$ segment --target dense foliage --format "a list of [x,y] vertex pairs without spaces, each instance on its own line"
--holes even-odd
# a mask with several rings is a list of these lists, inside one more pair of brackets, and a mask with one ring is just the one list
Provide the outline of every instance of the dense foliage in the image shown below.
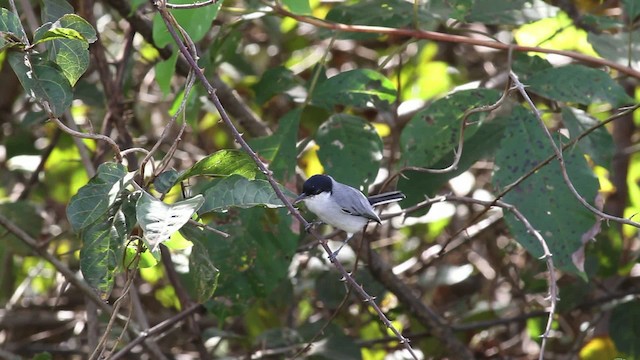
[[[637,114],[640,73],[640,0],[605,1],[479,0],[256,1],[28,0],[1,0],[0,17],[0,303],[0,357],[77,358],[313,358],[324,359],[443,358],[640,358],[639,247],[637,214],[640,210]],[[323,225],[304,231],[313,214],[290,204],[306,177],[324,172],[369,194],[399,189],[407,198],[382,210],[383,224],[369,224],[333,262],[328,255],[346,235]]]

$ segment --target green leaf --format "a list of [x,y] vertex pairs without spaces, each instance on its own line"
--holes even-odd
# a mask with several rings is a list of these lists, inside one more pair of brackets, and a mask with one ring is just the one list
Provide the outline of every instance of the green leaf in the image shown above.
[[588,40],[598,54],[603,57],[624,66],[629,66],[635,69],[640,68],[640,30],[636,30],[632,32],[619,31],[613,34],[603,32],[599,34],[588,33]]
[[262,76],[259,82],[252,86],[252,88],[256,95],[256,102],[261,105],[273,97],[290,89],[300,84],[293,72],[283,66],[280,66],[268,69]]
[[283,0],[283,4],[287,6],[292,13],[300,15],[310,15],[312,14],[312,10],[311,8],[308,0]]
[[69,82],[73,87],[88,68],[90,59],[89,58],[88,43],[84,40],[58,39],[52,41],[51,48],[55,55],[54,62],[58,65]]
[[[18,201],[11,203],[0,203],[0,213],[21,229],[22,229],[33,238],[39,238],[43,224],[43,219],[37,212],[34,205],[25,201]],[[11,250],[15,254],[23,256],[27,256],[32,254],[32,250],[20,239],[0,225],[0,244],[6,244]]]
[[640,339],[640,304],[636,301],[630,301],[615,307],[612,312],[609,324],[610,334],[618,350],[626,355],[630,359],[634,359],[640,357],[640,344],[637,339]]
[[332,110],[334,106],[339,105],[358,107],[374,107],[383,109],[387,108],[395,101],[397,94],[394,84],[383,75],[375,71],[367,69],[357,69],[355,70],[347,71],[334,76],[319,84],[312,97],[313,104]]
[[363,185],[366,190],[366,185],[373,183],[377,175],[382,157],[383,144],[373,125],[362,118],[357,116],[342,114],[332,116],[319,127],[315,139],[320,148],[318,152],[318,156],[327,173],[331,174],[335,179],[355,187]]
[[48,41],[56,40],[60,39],[81,40],[86,42],[84,38],[80,33],[75,30],[66,28],[55,28],[51,29],[48,29],[41,31],[36,30],[36,34],[34,36],[34,45]]
[[[211,5],[189,9],[172,9],[170,11],[180,25],[189,35],[192,40],[197,44],[211,28],[213,22],[217,16],[218,12],[222,5],[222,1],[218,1]],[[163,47],[174,42],[163,21],[160,14],[156,13],[153,19],[153,31],[152,35],[156,46]],[[193,4],[193,0],[174,0],[172,4]]]
[[483,0],[473,2],[473,6],[466,20],[468,22],[476,22],[494,25],[520,25],[551,17],[555,17],[559,10],[557,7],[550,5],[540,0]]
[[[600,127],[578,142],[578,146],[582,152],[588,154],[595,163],[608,169],[611,169],[611,162],[615,153],[615,146],[611,134],[607,131],[605,127]],[[593,118],[583,111],[574,108],[562,107],[562,116],[563,122],[569,131],[571,139],[575,138],[585,131],[600,123],[597,119]]]
[[42,22],[45,23],[49,22],[53,22],[59,19],[64,15],[73,13],[74,11],[73,7],[65,0],[43,0],[43,10],[41,14]]
[[22,30],[22,26],[19,18],[15,14],[4,8],[0,8],[0,51],[8,47],[11,47],[22,43],[22,39],[23,35]]
[[116,200],[119,193],[130,179],[132,175],[132,173],[127,180],[127,173],[126,169],[123,165],[114,163],[103,163],[99,167],[95,176],[72,197],[67,208],[67,217],[74,231],[78,232],[95,222],[99,218],[103,217],[107,212],[109,208]]
[[[572,256],[582,245],[582,236],[588,232],[595,223],[595,217],[572,194],[563,180],[558,162],[554,161],[541,169],[507,193],[503,199],[507,203],[514,205],[528,220],[534,228],[539,231],[549,247],[554,263],[559,269],[583,276],[572,260]],[[512,120],[506,130],[495,160],[497,170],[494,175],[494,185],[497,191],[502,191],[519,178],[553,153],[546,137],[532,114],[519,105],[512,111]],[[568,173],[574,185],[583,198],[590,202],[595,200],[598,189],[598,182],[580,151],[565,151],[564,158]],[[505,219],[515,239],[535,257],[543,255],[541,244],[528,231],[510,212],[506,212]]]
[[297,135],[302,112],[300,108],[291,111],[280,119],[278,128],[274,134],[260,138],[250,139],[249,144],[260,157],[270,162],[269,168],[273,173],[275,178],[281,180],[286,180],[295,174],[297,151],[296,147]]
[[155,178],[153,182],[155,190],[163,194],[167,193],[176,183],[179,177],[179,173],[173,169],[165,171],[160,174]]
[[[403,130],[400,137],[400,142],[403,153],[403,158],[405,166],[429,167],[437,162],[458,146],[461,124],[465,111],[494,103],[500,98],[500,94],[495,90],[479,89],[459,91],[436,101],[427,108],[416,113]],[[483,112],[469,116],[466,123],[476,123],[466,127],[464,135],[466,140],[471,138],[477,130],[482,120],[486,118],[488,112]]]
[[50,51],[50,60],[54,61],[60,68],[69,81],[71,85],[75,85],[78,80],[85,72],[89,65],[89,54],[88,47],[90,42],[95,42],[97,38],[95,31],[90,24],[80,17],[74,14],[67,14],[62,17],[52,24],[48,23],[37,29],[34,35],[34,44],[45,43]]
[[203,204],[205,199],[200,195],[172,204],[166,204],[147,193],[144,193],[138,200],[136,206],[136,217],[144,233],[144,239],[152,252],[156,251],[161,243],[169,239],[174,232],[180,230]]
[[124,245],[128,235],[125,217],[123,212],[116,208],[111,214],[105,214],[100,218],[81,231],[80,236],[83,242],[82,248],[80,251],[80,269],[87,283],[93,287],[103,300],[107,300],[109,297],[114,284],[118,269],[123,259]]
[[[214,211],[224,211],[230,207],[248,208],[258,206],[264,206],[270,208],[284,207],[284,205],[278,197],[268,181],[264,180],[249,180],[244,177],[237,175],[233,175],[219,180],[214,181],[212,186],[204,191],[205,204],[200,208],[199,214],[203,214]],[[286,194],[288,193],[293,197],[288,190],[282,189]]]
[[587,105],[600,102],[610,103],[615,107],[627,104],[632,103],[633,99],[627,95],[623,88],[610,78],[605,72],[580,65],[568,65],[563,67],[547,69],[533,75],[528,81],[529,89],[539,95],[553,100],[567,102],[574,102],[580,104]]
[[175,72],[174,70],[176,65],[179,53],[178,51],[174,51],[170,57],[166,60],[158,61],[155,65],[156,81],[162,92],[166,96],[171,93],[171,80]]
[[[353,25],[360,25],[381,26],[393,28],[416,27],[426,30],[434,30],[440,20],[448,19],[452,10],[448,3],[444,1],[440,2],[432,1],[415,6],[410,2],[402,0],[381,1],[371,0],[366,0],[355,2],[343,2],[333,7],[326,16],[326,20],[328,21]],[[380,34],[368,34],[344,32],[339,35],[340,38],[359,40],[374,39],[380,36]]]
[[27,94],[38,101],[47,103],[50,107],[53,114],[57,117],[62,116],[66,110],[70,107],[73,96],[71,87],[69,82],[58,67],[54,63],[48,62],[43,62],[37,59],[21,53],[9,52],[8,59],[10,64]]
[[622,4],[624,9],[624,11],[630,23],[633,23],[637,16],[640,15],[640,1],[636,0],[622,0]]
[[[197,297],[196,300],[201,303],[211,298],[215,292],[218,284],[218,280],[220,272],[214,265],[207,249],[200,240],[206,237],[201,233],[196,236],[190,236],[193,246],[189,259],[189,273],[195,283]],[[194,225],[187,224],[185,228],[189,227],[192,233],[207,231],[199,228]]]
[[[425,200],[425,196],[432,197],[436,195],[449,180],[465,172],[479,160],[484,159],[491,158],[500,144],[506,125],[512,120],[508,117],[497,117],[489,122],[481,124],[475,135],[469,139],[465,140],[464,147],[457,169],[449,172],[439,174],[411,171],[404,172],[403,176],[399,177],[397,188],[405,194],[406,199],[398,204],[405,209]],[[438,162],[433,164],[433,168],[439,169],[447,167],[453,162],[454,156],[453,150]],[[408,216],[413,216],[418,217],[428,213],[429,207],[425,209],[411,212]]]
[[253,160],[246,152],[239,150],[220,150],[202,159],[181,174],[177,181],[178,182],[193,176],[214,176],[218,177],[227,176],[235,174],[240,175],[249,179],[254,179],[258,171],[257,166]]
[[97,39],[97,35],[95,29],[91,25],[91,24],[81,17],[75,14],[66,14],[53,24],[53,28],[66,28],[74,30],[81,34],[84,39],[89,43],[94,43]]
[[214,233],[191,226],[186,226],[181,229],[181,234],[186,238],[203,245],[207,249],[211,262],[220,272],[216,296],[232,299],[243,299],[243,301],[231,301],[223,300],[223,305],[218,305],[215,311],[218,315],[229,314],[229,308],[238,313],[246,313],[242,308],[249,305],[255,298],[263,298],[271,293],[282,281],[286,281],[290,261],[296,250],[298,236],[291,231],[291,218],[286,209],[276,210],[267,210],[260,208],[239,210],[237,215],[228,218],[224,226],[212,225],[232,235],[228,238],[224,238]]

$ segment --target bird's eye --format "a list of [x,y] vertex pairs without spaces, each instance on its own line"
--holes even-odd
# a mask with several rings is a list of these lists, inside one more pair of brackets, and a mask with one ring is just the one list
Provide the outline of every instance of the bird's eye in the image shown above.
[[346,214],[352,215],[352,212],[344,208],[342,208],[341,211]]

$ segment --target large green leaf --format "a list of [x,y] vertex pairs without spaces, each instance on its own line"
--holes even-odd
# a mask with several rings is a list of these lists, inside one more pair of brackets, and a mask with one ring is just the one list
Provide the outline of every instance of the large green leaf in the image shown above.
[[[415,114],[403,130],[400,139],[403,154],[404,166],[428,167],[436,163],[458,146],[461,123],[465,111],[494,103],[499,99],[500,95],[497,91],[484,89],[476,89],[456,92],[436,101],[427,108]],[[487,117],[487,112],[473,114],[466,119],[467,123],[476,123],[472,125],[468,125],[465,130],[465,139],[472,137],[483,119]]]
[[[612,136],[604,127],[600,127],[578,142],[578,146],[584,153],[588,154],[595,163],[608,169],[611,169],[611,162],[615,152],[615,148]],[[582,110],[566,107],[562,107],[562,116],[563,122],[569,131],[571,138],[575,138],[590,128],[598,124],[598,120],[590,116]]]
[[358,107],[368,107],[373,106],[377,108],[387,108],[395,101],[397,94],[396,88],[392,82],[383,75],[375,71],[367,69],[355,69],[357,70],[346,71],[334,76],[319,84],[317,88],[312,95],[312,100],[313,104],[332,110],[334,106],[339,105]]
[[236,174],[243,176],[249,179],[254,179],[258,171],[256,164],[250,156],[243,151],[239,150],[220,150],[202,159],[181,174],[176,182],[179,182],[191,177],[200,175],[220,177]]
[[[572,260],[572,256],[583,244],[582,239],[595,223],[595,216],[582,205],[571,193],[563,180],[558,162],[554,161],[536,172],[506,194],[503,200],[515,206],[544,238],[553,256],[554,264],[560,269],[581,275],[583,274]],[[534,116],[520,105],[513,109],[512,120],[506,130],[495,160],[497,170],[494,176],[494,185],[497,191],[503,190],[543,160],[553,153],[548,141]],[[568,151],[563,154],[567,170],[574,185],[583,198],[590,202],[594,202],[598,188],[598,182],[580,151]],[[513,236],[522,245],[535,257],[543,255],[541,245],[513,214],[506,212],[505,218]]]
[[327,173],[331,174],[337,180],[356,187],[373,183],[377,175],[382,157],[382,142],[374,127],[361,117],[344,114],[338,114],[331,117],[319,127],[315,139],[320,148],[318,152],[318,156]]
[[50,53],[49,58],[58,65],[71,84],[74,85],[87,69],[89,65],[89,53],[88,48],[89,44],[97,40],[96,32],[88,22],[75,14],[67,14],[54,23],[48,23],[39,28],[34,35],[34,44],[45,42]]
[[568,65],[557,68],[552,68],[541,71],[531,76],[525,85],[533,92],[539,95],[553,100],[567,102],[574,102],[579,104],[588,105],[594,103],[610,103],[616,107],[627,104],[632,103],[633,99],[626,94],[625,90],[612,79],[605,72],[580,65]]
[[[265,180],[250,180],[238,175],[231,175],[229,177],[214,181],[211,187],[207,188],[204,192],[204,196],[205,200],[204,204],[200,209],[199,214],[202,214],[214,211],[224,211],[231,207],[250,208],[250,207],[261,206],[272,208],[283,207],[284,205],[278,197],[269,182]],[[282,189],[287,194],[288,190]]]
[[108,299],[114,284],[118,269],[123,260],[123,254],[126,240],[128,236],[127,222],[124,214],[119,208],[113,207],[110,212],[102,215],[98,220],[93,222],[88,226],[82,229],[80,236],[83,242],[83,245],[80,252],[80,268],[85,279],[98,293],[103,300]]
[[161,243],[169,239],[173,233],[181,229],[204,203],[204,199],[201,195],[197,195],[191,198],[171,204],[167,204],[155,198],[147,193],[143,193],[136,203],[136,217],[143,231],[144,239],[152,252],[156,251]]
[[295,172],[297,152],[296,145],[297,137],[302,111],[302,109],[294,109],[280,119],[278,128],[274,134],[260,138],[253,139],[249,141],[250,145],[259,156],[270,162],[269,168],[273,173],[275,178],[283,181],[289,179]]
[[8,52],[8,59],[10,64],[25,90],[30,96],[40,102],[47,103],[55,116],[60,117],[70,107],[73,96],[71,86],[69,82],[62,72],[54,63],[43,61],[31,56],[25,54],[14,52]]
[[615,307],[612,312],[609,325],[611,333],[611,337],[615,344],[617,349],[626,355],[630,359],[637,359],[640,354],[640,342],[637,341],[640,339],[640,304],[637,300],[627,302]]
[[271,293],[286,277],[291,259],[296,250],[298,236],[291,231],[291,217],[285,209],[271,211],[260,208],[243,209],[230,218],[224,226],[214,225],[232,236],[228,238],[224,238],[214,233],[191,226],[185,226],[180,231],[185,238],[200,242],[207,249],[211,262],[220,272],[215,295],[227,299],[215,305],[213,310],[217,315],[229,314],[230,310],[241,314],[244,307],[249,306],[254,299],[263,298]]
[[99,167],[95,176],[72,197],[67,208],[67,217],[74,230],[78,232],[106,214],[109,208],[116,200],[119,193],[125,186],[131,175],[127,178],[127,173],[126,169],[123,165],[114,163],[103,163]]

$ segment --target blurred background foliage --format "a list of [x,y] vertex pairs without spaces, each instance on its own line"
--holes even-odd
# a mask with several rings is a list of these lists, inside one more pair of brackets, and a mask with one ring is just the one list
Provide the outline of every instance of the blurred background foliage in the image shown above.
[[[543,358],[631,359],[640,357],[639,251],[638,227],[600,219],[575,198],[561,174],[565,170],[583,201],[613,216],[632,220],[640,210],[639,112],[634,111],[638,102],[640,1],[457,0],[411,1],[230,0],[170,11],[198,50],[198,65],[215,88],[224,109],[289,197],[294,197],[306,177],[322,172],[371,194],[399,188],[408,198],[383,210],[391,219],[369,229],[338,257],[422,358],[539,358],[543,333],[548,339]],[[320,247],[290,215],[250,156],[242,151],[202,85],[188,86],[189,68],[157,10],[149,1],[95,0],[0,0],[0,304],[0,358],[87,358],[106,345],[104,356],[118,358],[231,358],[401,359],[411,357],[375,313],[349,289]],[[552,252],[558,283],[551,285],[542,247],[531,231],[538,231]],[[561,293],[550,329],[546,329],[550,285]],[[111,137],[122,154],[104,141],[71,136],[64,128]],[[515,207],[531,224],[529,228],[507,208],[486,206],[496,199]],[[564,148],[564,170],[555,158],[551,141]],[[108,312],[115,309],[132,323],[110,322]],[[530,103],[513,87],[515,75],[525,86]],[[339,242],[345,235],[321,226],[322,233]],[[138,171],[156,142],[159,146],[142,174]],[[61,268],[83,278],[86,288],[72,282]],[[139,331],[155,327],[159,330],[143,342]],[[434,315],[437,327],[423,319],[421,310]],[[538,110],[552,141],[535,117]]]

